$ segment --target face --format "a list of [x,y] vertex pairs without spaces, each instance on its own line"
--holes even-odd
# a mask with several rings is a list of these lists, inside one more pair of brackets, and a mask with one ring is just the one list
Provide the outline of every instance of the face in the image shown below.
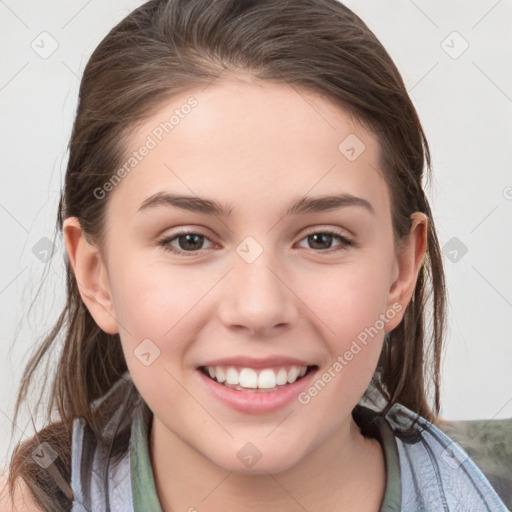
[[[391,331],[400,321],[413,288],[416,266],[403,264],[394,246],[389,193],[379,165],[379,146],[376,138],[330,100],[290,86],[226,79],[176,97],[138,128],[129,142],[130,154],[137,153],[116,182],[106,186],[107,218],[105,243],[96,283],[83,276],[98,300],[87,303],[97,322],[107,332],[119,332],[128,368],[140,393],[155,415],[153,427],[162,439],[187,444],[199,457],[233,472],[279,472],[300,462],[334,435],[348,440],[352,410],[366,389],[375,370],[385,333]],[[281,378],[293,377],[303,365],[308,372],[293,384],[280,385],[277,391],[246,390],[253,385],[274,386]],[[262,455],[254,468],[240,462],[251,450]],[[241,371],[244,391],[225,386],[240,374],[227,367]],[[219,380],[228,375],[223,385],[206,376],[208,366]],[[336,195],[330,202],[310,200]],[[173,199],[169,196],[187,196],[193,199]]]

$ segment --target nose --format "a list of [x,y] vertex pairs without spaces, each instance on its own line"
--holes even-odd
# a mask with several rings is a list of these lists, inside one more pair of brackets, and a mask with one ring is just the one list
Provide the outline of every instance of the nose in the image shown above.
[[296,323],[299,317],[299,306],[300,300],[293,291],[293,285],[290,281],[289,273],[283,271],[269,251],[265,251],[254,261],[249,263],[240,258],[235,259],[234,267],[224,281],[222,293],[222,298],[219,308],[220,319],[227,328],[233,330],[247,330],[250,334],[265,337],[272,337],[274,331],[290,328]]

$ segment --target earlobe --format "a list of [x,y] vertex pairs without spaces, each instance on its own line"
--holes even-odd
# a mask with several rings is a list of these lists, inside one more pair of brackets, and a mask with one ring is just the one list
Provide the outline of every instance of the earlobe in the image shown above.
[[390,332],[399,324],[412,297],[415,289],[419,272],[421,267],[424,262],[425,256],[428,246],[427,240],[428,232],[428,217],[424,214],[420,212],[416,212],[411,216],[412,222],[408,239],[404,243],[400,248],[397,256],[396,263],[398,274],[391,286],[388,297],[388,308],[398,303],[402,306],[400,315],[396,315],[392,322],[387,323],[385,333]]
[[64,219],[63,226],[64,238],[67,252],[82,299],[98,326],[104,331],[110,334],[115,334],[119,332],[109,285],[107,269],[100,252],[98,248],[88,242],[85,238],[78,219],[74,216]]

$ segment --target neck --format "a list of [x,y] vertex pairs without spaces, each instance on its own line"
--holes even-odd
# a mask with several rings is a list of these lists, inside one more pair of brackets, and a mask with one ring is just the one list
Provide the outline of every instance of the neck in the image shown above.
[[152,423],[150,437],[150,450],[155,484],[163,512],[189,511],[214,512],[229,510],[243,510],[249,512],[261,512],[269,510],[284,512],[296,511],[300,507],[311,512],[331,510],[378,512],[384,495],[386,479],[385,460],[379,441],[363,437],[351,414],[338,430],[321,444],[312,448],[298,463],[282,471],[256,474],[234,472],[219,466],[184,442],[155,417]]

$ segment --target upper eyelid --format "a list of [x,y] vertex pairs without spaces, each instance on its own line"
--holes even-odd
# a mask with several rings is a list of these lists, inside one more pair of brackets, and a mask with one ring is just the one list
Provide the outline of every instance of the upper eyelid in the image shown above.
[[[347,228],[335,227],[324,227],[321,226],[317,227],[306,228],[306,231],[302,235],[301,241],[305,236],[316,233],[332,232],[334,234],[351,240],[354,236]],[[167,235],[162,236],[159,240],[168,240],[177,238],[177,237],[189,234],[197,234],[206,238],[213,243],[215,242],[214,237],[205,233],[202,228],[182,228],[182,229],[174,233]],[[347,234],[338,232],[341,230],[347,232]]]
[[[350,246],[357,247],[358,245],[352,235],[347,236],[344,234],[339,232],[340,228],[312,227],[305,232],[297,242],[300,242],[310,235],[318,233],[328,233],[337,238],[346,246]],[[213,245],[219,245],[214,238],[203,232],[202,229],[183,228],[179,231],[158,239],[157,242],[160,245],[169,245],[181,236],[184,236],[188,234],[195,234],[203,237],[209,241]],[[187,253],[191,255],[196,254],[201,254],[209,249],[201,249],[194,251],[185,251],[175,248],[170,252],[181,253]],[[329,250],[323,252],[329,252]]]

